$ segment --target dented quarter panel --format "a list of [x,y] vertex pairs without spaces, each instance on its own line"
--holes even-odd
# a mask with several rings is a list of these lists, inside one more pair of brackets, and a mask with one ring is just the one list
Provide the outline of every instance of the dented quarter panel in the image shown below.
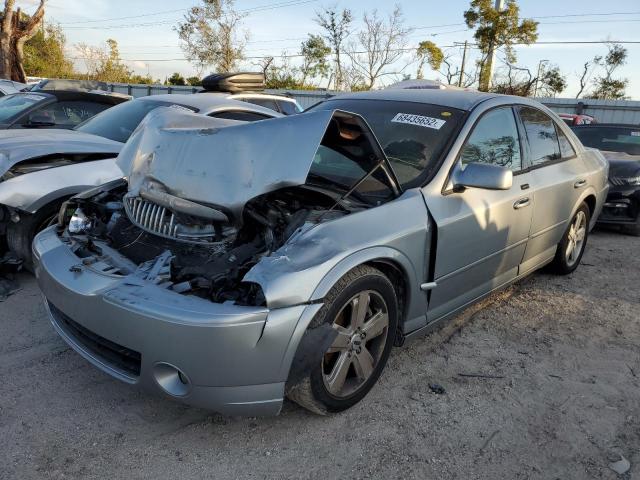
[[425,322],[426,296],[419,287],[426,277],[430,244],[430,230],[427,210],[419,190],[415,189],[406,192],[399,198],[380,206],[307,228],[303,228],[278,250],[264,258],[247,273],[244,280],[261,284],[269,307],[276,308],[321,300],[340,277],[357,265],[376,260],[389,261],[400,267],[406,275],[408,287],[408,304],[405,316],[411,329],[420,327]]
[[106,159],[56,167],[12,178],[0,183],[0,204],[31,213],[35,213],[41,207],[53,201],[76,194],[92,187],[97,186],[122,177],[122,173],[114,159]]

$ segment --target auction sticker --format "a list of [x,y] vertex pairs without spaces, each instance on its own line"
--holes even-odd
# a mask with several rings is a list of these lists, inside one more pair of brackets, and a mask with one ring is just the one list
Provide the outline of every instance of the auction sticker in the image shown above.
[[444,120],[431,117],[412,114],[402,113],[398,113],[391,121],[395,123],[401,123],[414,125],[429,128],[435,129],[439,129],[447,122]]

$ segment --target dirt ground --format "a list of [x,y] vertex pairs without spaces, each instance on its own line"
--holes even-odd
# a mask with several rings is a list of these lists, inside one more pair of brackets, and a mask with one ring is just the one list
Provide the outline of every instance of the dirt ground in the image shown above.
[[[348,411],[331,417],[317,417],[289,402],[276,418],[227,418],[145,395],[95,369],[62,342],[49,325],[34,278],[20,275],[22,289],[0,305],[0,479],[176,479],[180,478],[251,479],[274,478],[319,479],[347,478],[486,479],[640,479],[640,239],[598,230],[592,234],[582,265],[569,277],[538,273],[462,314],[441,331],[396,349],[378,385],[360,404]],[[621,454],[631,462],[631,469],[620,477],[608,467]],[[445,394],[431,393],[430,382],[444,386]],[[491,375],[496,378],[463,376],[459,374]]]

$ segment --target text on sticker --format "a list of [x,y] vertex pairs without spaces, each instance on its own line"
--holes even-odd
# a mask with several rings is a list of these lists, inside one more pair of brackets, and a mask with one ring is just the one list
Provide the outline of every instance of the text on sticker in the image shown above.
[[447,122],[444,120],[431,117],[412,114],[403,113],[399,113],[390,121],[397,123],[411,124],[413,125],[436,129],[439,129]]

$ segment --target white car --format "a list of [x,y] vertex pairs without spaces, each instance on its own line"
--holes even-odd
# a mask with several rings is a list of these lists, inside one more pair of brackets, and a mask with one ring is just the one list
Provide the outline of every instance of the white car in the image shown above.
[[273,110],[239,100],[229,99],[229,95],[220,93],[209,93],[201,95],[185,95],[177,94],[142,97],[111,108],[95,116],[71,130],[22,130],[0,131],[0,259],[3,248],[23,260],[25,268],[31,269],[31,242],[36,233],[54,221],[63,202],[73,195],[92,187],[119,178],[123,175],[114,160],[123,145],[145,116],[152,110],[159,107],[169,107],[183,109],[216,118],[244,121],[254,121],[283,116]]

